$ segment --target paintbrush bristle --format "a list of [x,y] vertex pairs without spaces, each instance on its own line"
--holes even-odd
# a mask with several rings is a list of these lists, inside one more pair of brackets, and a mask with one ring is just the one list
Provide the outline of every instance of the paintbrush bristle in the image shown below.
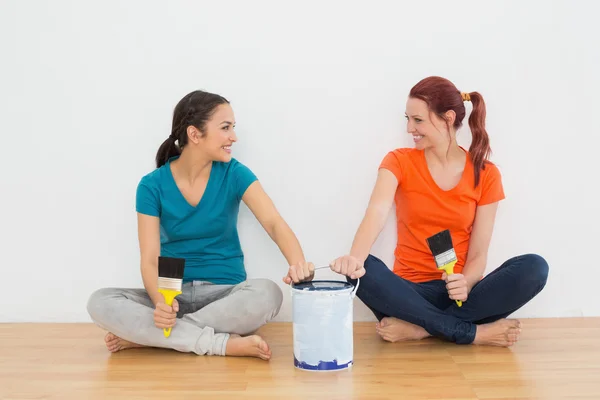
[[158,273],[159,277],[179,279],[183,279],[185,263],[185,259],[181,258],[167,257],[163,257],[159,257],[158,269]]
[[159,288],[177,290],[181,290],[183,275],[184,277],[185,259],[181,258],[165,257],[159,257],[158,270],[158,284]]
[[452,261],[456,261],[456,255],[454,250],[451,236],[449,230],[445,230],[427,238],[427,242],[430,249],[435,259],[437,266],[440,267],[447,264]]
[[450,234],[450,230],[444,230],[428,238],[427,237],[427,242],[430,249],[434,256],[445,252],[453,248],[452,240]]

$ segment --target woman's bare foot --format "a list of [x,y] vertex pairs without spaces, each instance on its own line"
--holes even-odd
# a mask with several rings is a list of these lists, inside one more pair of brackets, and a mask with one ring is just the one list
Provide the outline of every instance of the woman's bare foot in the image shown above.
[[513,345],[518,341],[521,330],[521,322],[515,319],[502,319],[492,323],[479,325],[477,326],[476,335],[473,344],[480,345],[489,345],[494,346],[509,347]]
[[391,342],[414,340],[420,340],[429,337],[430,335],[424,328],[393,317],[386,317],[376,324],[376,332],[385,340]]
[[260,358],[264,360],[269,360],[271,357],[271,351],[266,341],[257,335],[253,335],[244,337],[234,334],[230,334],[230,337],[227,342],[226,347],[226,356],[248,356]]
[[123,339],[109,332],[105,337],[105,343],[109,351],[113,353],[130,348],[134,348],[145,347],[145,346],[130,342]]

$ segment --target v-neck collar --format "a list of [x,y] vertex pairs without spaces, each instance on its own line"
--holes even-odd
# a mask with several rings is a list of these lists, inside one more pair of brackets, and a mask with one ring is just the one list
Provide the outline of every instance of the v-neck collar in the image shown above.
[[424,165],[426,177],[429,182],[435,189],[437,191],[444,194],[451,194],[456,191],[460,189],[465,183],[467,179],[468,173],[472,173],[471,167],[470,156],[469,152],[461,146],[459,146],[465,153],[466,156],[465,165],[462,172],[461,177],[457,184],[449,190],[443,190],[436,182],[432,175],[426,160],[425,153],[422,149],[421,152],[421,161]]
[[190,209],[195,210],[199,209],[205,200],[209,191],[211,183],[214,179],[213,180],[213,175],[215,168],[215,161],[212,162],[211,169],[207,183],[203,193],[197,205],[196,206],[192,206],[185,197],[179,188],[176,182],[171,169],[171,162],[180,156],[174,156],[169,159],[165,165],[168,176],[174,190],[177,192],[179,197]]

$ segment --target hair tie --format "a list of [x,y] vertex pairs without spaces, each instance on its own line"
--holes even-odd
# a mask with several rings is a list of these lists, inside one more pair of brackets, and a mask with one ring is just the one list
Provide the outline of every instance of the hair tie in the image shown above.
[[465,92],[461,93],[462,99],[464,101],[471,101],[471,98],[469,93],[463,93]]
[[175,134],[171,134],[168,139],[175,141],[177,141],[177,138]]

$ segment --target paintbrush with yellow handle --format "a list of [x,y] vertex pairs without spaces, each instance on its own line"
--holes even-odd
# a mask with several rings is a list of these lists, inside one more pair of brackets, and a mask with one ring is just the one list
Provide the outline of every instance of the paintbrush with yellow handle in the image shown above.
[[[164,297],[165,303],[170,306],[172,306],[174,298],[182,293],[182,284],[184,273],[185,263],[185,259],[169,257],[159,257],[158,270],[158,290]],[[165,337],[169,337],[171,332],[171,327],[163,329]]]
[[[449,230],[444,230],[428,238],[427,241],[429,247],[435,259],[437,268],[445,271],[448,276],[454,274],[454,267],[457,262],[456,254],[453,245],[451,236]],[[459,308],[462,306],[462,301],[459,300],[455,300]]]

